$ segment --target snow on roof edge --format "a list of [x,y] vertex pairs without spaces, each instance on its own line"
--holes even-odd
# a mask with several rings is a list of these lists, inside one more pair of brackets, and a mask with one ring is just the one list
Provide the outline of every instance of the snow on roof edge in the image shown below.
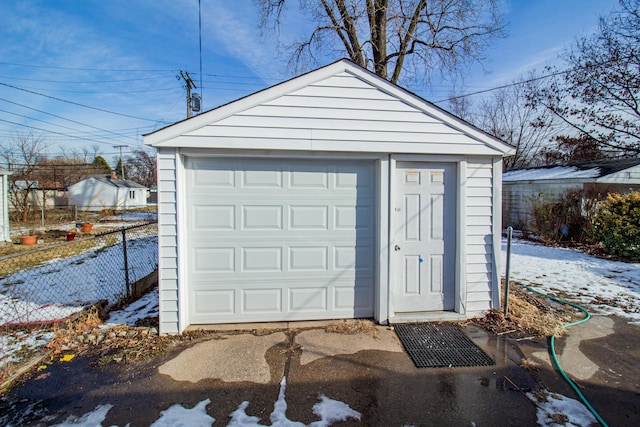
[[575,179],[596,178],[600,176],[601,172],[600,168],[596,167],[587,169],[580,169],[574,166],[556,166],[549,168],[542,168],[515,170],[509,171],[504,173],[502,178],[503,182],[530,181],[546,180],[565,179]]

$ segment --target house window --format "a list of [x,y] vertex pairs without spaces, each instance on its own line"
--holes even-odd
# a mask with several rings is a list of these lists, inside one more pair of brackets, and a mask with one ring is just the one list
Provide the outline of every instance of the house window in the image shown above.
[[129,193],[129,199],[135,199],[135,192],[134,190],[130,190]]

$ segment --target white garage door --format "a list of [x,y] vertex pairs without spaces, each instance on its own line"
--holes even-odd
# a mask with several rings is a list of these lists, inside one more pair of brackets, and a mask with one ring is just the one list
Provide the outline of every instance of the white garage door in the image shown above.
[[369,317],[373,316],[374,284],[374,167],[373,162],[325,160],[201,158],[187,158],[187,275],[189,318],[190,324]]

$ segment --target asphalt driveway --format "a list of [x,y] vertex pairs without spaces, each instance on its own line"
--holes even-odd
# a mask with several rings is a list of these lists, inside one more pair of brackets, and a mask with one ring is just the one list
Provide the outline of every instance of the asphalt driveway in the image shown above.
[[[198,406],[215,420],[214,426],[226,426],[239,411],[244,418],[257,417],[251,425],[278,425],[273,419],[274,405],[279,407],[287,422],[316,423],[321,419],[313,407],[325,398],[353,411],[351,416],[326,425],[406,426],[411,425],[510,426],[536,425],[539,410],[524,392],[545,387],[570,397],[576,398],[546,362],[544,339],[517,342],[490,334],[471,325],[464,331],[497,362],[495,366],[458,368],[415,368],[391,329],[379,326],[374,333],[350,335],[325,332],[323,324],[303,325],[290,324],[285,330],[263,331],[259,334],[223,332],[174,348],[164,357],[134,364],[97,366],[92,358],[77,358],[67,363],[55,363],[12,390],[0,403],[0,422],[11,425],[54,425],[68,420],[77,421],[101,405],[113,405],[107,411],[102,425],[148,426],[160,419],[164,411],[176,404],[188,409]],[[589,392],[593,391],[592,402],[612,425],[632,425],[637,424],[639,411],[637,363],[640,359],[637,348],[640,328],[618,319],[597,318],[582,331],[577,329],[558,342],[559,352],[567,355],[567,365],[572,360],[582,360],[574,369],[582,369],[585,360],[569,352],[569,339],[583,333],[572,345],[577,345],[583,356],[598,366],[583,385]],[[519,366],[524,355],[537,361],[541,367],[534,373]],[[611,355],[625,346],[625,363],[612,366]],[[628,335],[620,340],[615,333],[602,336],[608,326]]]

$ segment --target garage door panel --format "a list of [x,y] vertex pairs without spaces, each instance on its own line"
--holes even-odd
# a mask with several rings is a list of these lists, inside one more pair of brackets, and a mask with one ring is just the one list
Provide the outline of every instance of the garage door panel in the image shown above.
[[308,168],[304,171],[291,170],[289,174],[289,188],[293,190],[329,190],[329,180],[330,166],[315,165]]
[[328,223],[328,219],[329,207],[326,205],[289,205],[289,225],[288,229],[293,231],[300,230],[326,230],[329,228]]
[[244,246],[241,251],[241,272],[258,272],[265,273],[282,272],[283,268],[283,248],[274,246],[268,247],[258,247]]
[[300,313],[313,312],[324,312],[328,311],[328,303],[327,299],[328,295],[327,288],[323,286],[319,286],[315,287],[295,288],[289,288],[289,312],[296,312]]
[[373,247],[371,246],[363,245],[357,248],[350,246],[335,246],[333,249],[333,269],[337,271],[347,272],[351,271],[356,272],[367,272],[371,273],[373,270],[373,258],[369,255],[373,253]]
[[296,320],[367,316],[373,315],[374,253],[374,206],[373,163],[358,161],[312,161],[261,159],[193,159],[187,158],[187,251],[190,316],[190,323]]
[[251,314],[259,313],[266,314],[278,314],[282,313],[282,306],[283,288],[275,288],[257,289],[244,289],[240,291],[242,304],[242,313]]
[[334,287],[334,302],[336,310],[353,310],[355,316],[365,316],[373,310],[373,294],[372,287],[369,283],[365,282],[358,286],[338,286]]
[[288,247],[289,257],[288,271],[292,272],[301,271],[327,271],[329,267],[328,260],[329,248],[326,246],[292,246]]
[[191,209],[191,226],[194,231],[200,232],[209,230],[211,231],[228,230],[232,231],[236,229],[236,205],[214,205],[194,204]]
[[220,164],[213,164],[203,159],[190,159],[190,172],[191,186],[195,191],[200,190],[204,191],[219,188],[234,188],[236,185],[236,176],[235,171],[228,169],[228,166],[224,166]]
[[234,273],[236,270],[235,261],[236,247],[206,247],[194,247],[192,251],[193,263],[193,271],[196,271],[209,274],[212,273]]
[[221,289],[215,290],[195,291],[194,294],[192,312],[194,316],[200,316],[214,312],[218,314],[225,314],[232,315],[235,311],[235,289]]
[[283,189],[283,171],[273,171],[269,165],[261,165],[259,166],[255,166],[254,170],[241,171],[242,181],[242,188],[247,189],[255,188],[260,190],[271,189]]
[[242,205],[242,226],[243,230],[283,230],[283,205],[264,204],[266,205]]

